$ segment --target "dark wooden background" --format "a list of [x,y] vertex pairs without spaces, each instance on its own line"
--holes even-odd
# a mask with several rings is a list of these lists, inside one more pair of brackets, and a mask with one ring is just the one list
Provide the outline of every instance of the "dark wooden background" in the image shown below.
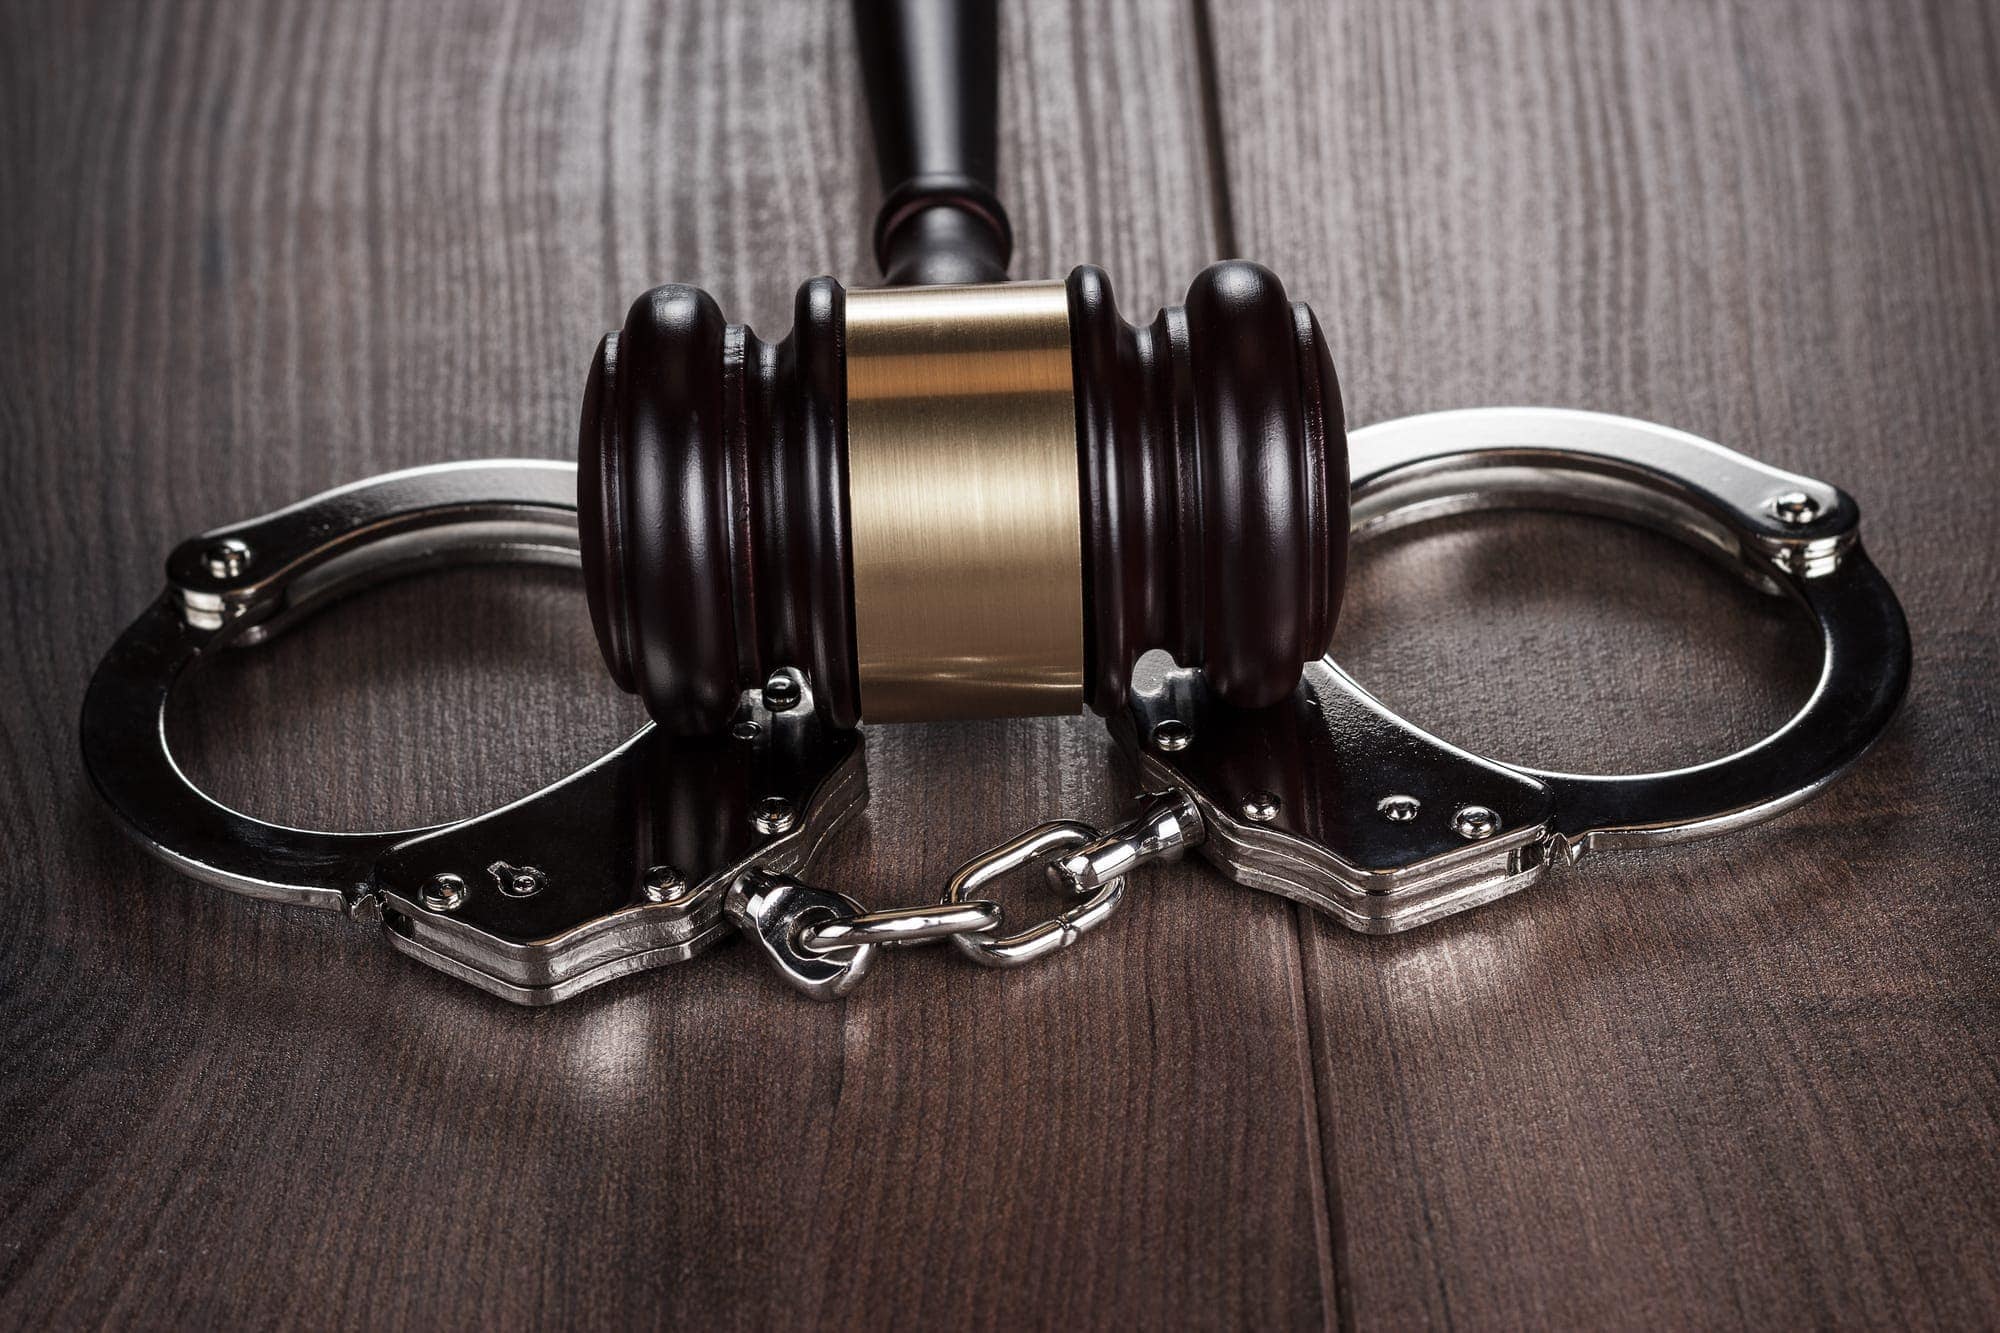
[[[1274,266],[1325,321],[1357,425],[1424,409],[1523,401],[1654,417],[1848,487],[1916,631],[1917,673],[1906,711],[1856,775],[1798,813],[1729,840],[1588,862],[1513,900],[1400,938],[1371,941],[1192,866],[1151,876],[1107,931],[1040,968],[988,975],[939,950],[897,956],[844,1005],[795,1000],[741,947],[529,1014],[424,969],[350,921],[239,900],[178,878],[117,836],[81,777],[74,718],[91,664],[158,587],[164,551],[185,534],[392,466],[502,454],[568,457],[588,350],[642,287],[686,278],[773,335],[808,273],[866,283],[872,171],[844,7],[815,0],[8,1],[0,41],[0,629],[0,1324],[509,1325],[604,1323],[1451,1326],[1992,1324],[2000,1309],[2000,808],[1994,512],[2000,489],[2000,16],[1986,0],[1503,0],[1007,4],[1002,165],[1027,277],[1103,262],[1131,311],[1175,297],[1204,262],[1238,252]],[[1584,519],[1485,518],[1386,541],[1360,559],[1340,651],[1361,678],[1424,724],[1500,757],[1603,770],[1701,759],[1761,735],[1809,686],[1810,629],[1667,542]],[[623,735],[637,714],[602,678],[572,577],[484,571],[400,584],[217,670],[174,717],[175,743],[217,794],[264,815],[350,828],[469,813],[547,782]],[[874,804],[821,873],[879,903],[923,900],[962,856],[1042,817],[1110,815],[1127,793],[1096,722],[1075,720],[882,730],[870,739]]]

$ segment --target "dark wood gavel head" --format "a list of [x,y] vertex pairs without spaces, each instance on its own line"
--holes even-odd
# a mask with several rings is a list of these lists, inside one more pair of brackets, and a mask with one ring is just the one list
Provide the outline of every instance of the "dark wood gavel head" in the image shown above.
[[1103,271],[1079,266],[1065,281],[849,290],[822,276],[799,288],[792,332],[774,345],[725,320],[713,299],[692,286],[656,287],[601,344],[589,375],[580,436],[579,512],[587,594],[597,638],[614,677],[668,730],[703,734],[727,727],[742,694],[782,667],[799,670],[832,723],[1116,710],[1125,700],[1134,661],[1154,648],[1201,669],[1222,699],[1247,708],[1279,702],[1330,643],[1344,581],[1348,515],[1345,428],[1338,383],[1316,317],[1261,266],[1231,261],[1204,270],[1185,299],[1142,326],[1123,321]]
[[1115,710],[1124,701],[1135,659],[1156,647],[1203,671],[1224,700],[1251,707],[1281,700],[1330,641],[1343,586],[1348,512],[1345,431],[1338,385],[1315,318],[1264,268],[1220,263],[1197,277],[1184,303],[1135,328],[1120,319],[1104,272],[1081,266],[1064,282],[1006,283],[1013,236],[996,188],[997,0],[854,0],[856,33],[883,191],[874,243],[887,288],[847,290],[824,276],[800,287],[791,334],[768,345],[692,286],[656,287],[601,344],[590,375],[580,432],[579,521],[588,598],[599,643],[613,674],[671,732],[705,734],[728,726],[743,694],[781,668],[802,672],[831,723]]

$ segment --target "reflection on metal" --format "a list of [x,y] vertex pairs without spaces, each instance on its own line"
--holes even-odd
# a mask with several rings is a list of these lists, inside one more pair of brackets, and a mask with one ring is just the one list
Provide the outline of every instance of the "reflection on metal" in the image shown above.
[[[731,932],[720,908],[725,887],[751,865],[791,869],[806,861],[835,825],[865,800],[861,738],[825,727],[806,693],[779,714],[746,697],[738,721],[755,725],[754,739],[679,740],[648,727],[584,770],[497,811],[438,827],[362,834],[298,830],[254,819],[216,803],[187,780],[165,745],[164,712],[176,682],[224,650],[264,642],[332,598],[406,571],[477,560],[573,562],[575,468],[523,461],[438,466],[382,476],[185,543],[168,559],[169,588],[117,641],[90,682],[82,718],[83,757],[96,788],[142,844],[184,873],[242,894],[334,911],[384,925],[395,947],[499,996],[524,1004],[547,1004],[624,974],[688,958]],[[753,829],[752,805],[760,799],[787,807],[785,828]],[[215,557],[220,549],[247,553],[233,564]]]
[[[1359,931],[1385,933],[1407,929],[1511,893],[1591,850],[1676,842],[1722,833],[1775,815],[1810,798],[1851,766],[1886,727],[1905,691],[1910,669],[1909,633],[1896,597],[1861,548],[1853,499],[1829,484],[1777,470],[1685,433],[1627,418],[1553,409],[1481,409],[1408,418],[1357,431],[1350,439],[1357,537],[1473,509],[1534,508],[1602,514],[1664,531],[1718,558],[1761,590],[1797,599],[1818,622],[1823,650],[1820,680],[1800,712],[1769,738],[1725,758],[1678,770],[1625,777],[1550,773],[1486,760],[1429,735],[1388,710],[1329,659],[1313,664],[1290,701],[1256,713],[1235,712],[1208,697],[1198,673],[1173,669],[1144,684],[1111,727],[1148,787],[1175,786],[1193,796],[1208,827],[1203,853],[1231,879],[1315,906]],[[1140,742],[1168,719],[1190,726],[1197,742],[1173,753]],[[1275,818],[1258,820],[1239,795],[1254,790],[1276,793]]]
[[863,719],[884,722],[1080,712],[1083,674],[1082,535],[1067,289],[1060,281],[960,287],[917,287],[852,291],[846,296],[847,443],[856,653]]
[[[165,747],[163,716],[174,683],[221,651],[265,641],[332,597],[409,570],[471,560],[573,560],[575,469],[534,461],[451,465],[382,476],[183,543],[168,560],[169,588],[117,641],[90,682],[82,719],[83,758],[97,789],[141,843],[183,872],[239,893],[338,912],[384,928],[396,948],[518,1004],[547,1004],[619,976],[684,960],[740,927],[800,991],[823,998],[847,994],[885,946],[945,938],[984,965],[1010,966],[1064,947],[1113,913],[1130,872],[1197,846],[1230,879],[1311,905],[1362,932],[1400,931],[1511,893],[1590,850],[1683,841],[1737,828],[1802,803],[1852,765],[1888,724],[1908,684],[1911,645],[1898,601],[1859,545],[1855,504],[1834,486],[1772,469],[1681,432],[1627,419],[1560,410],[1502,409],[1438,414],[1377,425],[1351,437],[1358,534],[1479,508],[1540,507],[1608,514],[1668,532],[1725,561],[1757,587],[1796,599],[1818,622],[1824,652],[1820,680],[1800,712],[1770,737],[1732,756],[1680,770],[1611,778],[1547,772],[1480,759],[1401,720],[1325,658],[1284,703],[1247,713],[1213,699],[1194,670],[1147,670],[1111,727],[1151,794],[1135,817],[1107,834],[1068,820],[1038,826],[965,864],[933,905],[875,910],[798,880],[830,832],[866,800],[861,736],[825,726],[806,680],[787,670],[746,694],[728,735],[674,740],[649,727],[585,769],[501,810],[438,827],[352,835],[278,827],[225,808],[194,788]],[[1007,873],[1039,865],[1075,903],[1033,927],[1002,936],[1004,910],[978,891]]]

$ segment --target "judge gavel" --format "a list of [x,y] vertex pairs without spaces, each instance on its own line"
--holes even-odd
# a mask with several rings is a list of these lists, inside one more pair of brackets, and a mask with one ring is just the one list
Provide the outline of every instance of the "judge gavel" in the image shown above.
[[885,287],[850,291],[823,275],[799,287],[791,333],[775,345],[725,318],[706,292],[678,284],[647,291],[600,345],[589,374],[580,428],[579,520],[587,594],[598,643],[614,677],[669,732],[702,735],[727,728],[743,693],[790,667],[832,724],[1112,711],[1124,704],[1134,662],[1155,648],[1202,672],[1219,698],[1245,708],[1280,702],[1331,642],[1345,574],[1348,520],[1346,432],[1338,383],[1316,317],[1266,269],[1240,260],[1212,265],[1146,326],[1123,321],[1104,271],[1081,265],[1065,281],[1007,282],[1012,233],[997,193],[997,0],[856,0],[855,15],[884,198],[873,235]]

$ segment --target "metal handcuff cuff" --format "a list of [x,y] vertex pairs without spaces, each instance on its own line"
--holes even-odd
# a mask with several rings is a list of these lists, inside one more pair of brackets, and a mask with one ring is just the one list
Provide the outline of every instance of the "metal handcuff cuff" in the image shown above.
[[[531,460],[439,465],[377,477],[187,541],[169,557],[167,590],[117,641],[90,684],[83,714],[83,757],[100,792],[142,844],[185,873],[236,892],[380,921],[395,947],[494,994],[526,1005],[549,1004],[616,977],[685,960],[741,928],[799,990],[821,998],[844,994],[865,975],[881,945],[947,936],[977,962],[1009,966],[1066,945],[1112,913],[1130,871],[1195,847],[1228,879],[1307,904],[1364,933],[1396,932],[1499,898],[1590,851],[1688,840],[1748,825],[1808,799],[1854,762],[1886,726],[1907,684],[1910,640],[1896,597],[1860,546],[1855,502],[1829,484],[1774,469],[1689,434],[1630,419],[1564,410],[1492,409],[1437,413],[1378,424],[1352,434],[1354,533],[1361,535],[1468,510],[1534,506],[1615,516],[1669,533],[1724,561],[1760,589],[1797,600],[1818,622],[1824,663],[1808,702],[1781,730],[1746,750],[1693,768],[1619,778],[1549,773],[1481,759],[1400,719],[1326,658],[1314,663],[1285,704],[1245,713],[1213,699],[1199,672],[1175,670],[1139,687],[1108,725],[1149,795],[1138,817],[1106,834],[1070,821],[1039,826],[958,870],[936,906],[868,913],[847,896],[800,882],[827,836],[866,801],[862,733],[829,726],[805,681],[788,670],[743,697],[727,735],[678,738],[651,724],[581,772],[489,814],[435,827],[368,834],[301,831],[258,821],[211,801],[177,767],[165,741],[164,715],[175,682],[218,653],[267,641],[328,600],[395,573],[469,561],[573,561],[575,467]],[[977,895],[998,873],[1044,863],[1079,904],[1033,929],[1001,937],[1000,912]]]

